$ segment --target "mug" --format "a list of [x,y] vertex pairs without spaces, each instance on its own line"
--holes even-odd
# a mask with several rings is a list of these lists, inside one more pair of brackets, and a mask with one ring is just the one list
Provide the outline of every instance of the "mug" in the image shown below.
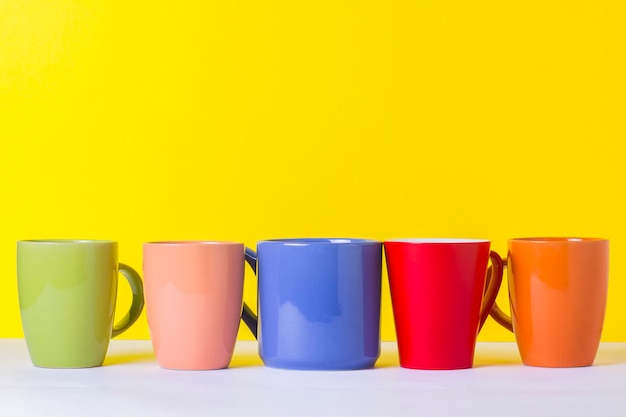
[[306,370],[353,370],[373,367],[380,354],[380,315],[382,259],[382,243],[375,240],[313,238],[309,239],[285,239],[260,241],[257,245],[257,252],[246,248],[246,259],[258,275],[258,318],[248,306],[244,304],[243,319],[258,339],[260,357],[267,366],[276,368]]
[[227,368],[232,358],[239,327],[242,304],[244,276],[244,248],[243,243],[207,241],[146,242],[143,246],[143,273],[145,282],[146,308],[151,338],[157,361],[162,368],[184,370],[205,370]]
[[[384,245],[397,338],[400,366],[406,368],[432,370],[463,369],[472,367],[477,336],[493,305],[501,283],[503,266],[500,256],[490,249],[489,240],[463,239],[395,239],[385,241]],[[487,267],[490,258],[494,269],[491,279],[487,280]]]
[[495,304],[491,312],[492,317],[506,328],[514,333],[522,361],[525,365],[543,367],[579,367],[592,365],[599,347],[605,314],[608,285],[609,255],[609,240],[596,238],[547,237],[543,238],[519,238],[509,240],[507,267],[511,318]]
[[[127,330],[139,317],[144,305],[142,281],[137,272],[129,266],[118,263],[118,242],[106,240],[25,240],[17,242],[17,276],[19,304],[24,335],[31,360],[35,366],[54,368],[80,368],[100,366],[104,360],[110,340]],[[114,326],[114,319],[119,271],[128,280],[133,296],[131,305],[127,314]]]

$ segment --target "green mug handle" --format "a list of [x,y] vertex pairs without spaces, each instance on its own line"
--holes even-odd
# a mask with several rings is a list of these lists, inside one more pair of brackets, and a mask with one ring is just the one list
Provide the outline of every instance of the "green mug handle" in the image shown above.
[[129,283],[132,293],[132,302],[128,312],[118,323],[114,324],[112,331],[112,339],[129,329],[138,319],[144,307],[144,300],[143,283],[138,273],[131,267],[125,264],[119,263],[119,271]]

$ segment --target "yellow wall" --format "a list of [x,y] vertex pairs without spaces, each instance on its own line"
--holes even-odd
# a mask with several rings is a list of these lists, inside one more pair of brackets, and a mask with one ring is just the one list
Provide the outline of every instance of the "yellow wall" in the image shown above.
[[[437,236],[490,238],[496,250],[505,251],[507,238],[537,235],[578,235],[611,238],[610,300],[603,340],[626,340],[626,235],[624,187],[626,152],[626,11],[623,0],[533,0],[522,2],[442,0],[339,1],[335,0],[293,1],[0,0],[0,169],[2,204],[0,229],[0,337],[21,337],[15,278],[15,241],[28,238],[107,238],[119,240],[121,261],[141,268],[141,242],[159,239],[228,239],[252,244],[263,238],[329,236],[384,238]],[[394,332],[385,274],[382,337],[392,340]],[[481,334],[481,340],[513,340],[491,320]],[[145,316],[124,338],[148,338]],[[253,275],[247,271],[246,301],[255,300]],[[128,306],[128,288],[122,287],[119,309]]]

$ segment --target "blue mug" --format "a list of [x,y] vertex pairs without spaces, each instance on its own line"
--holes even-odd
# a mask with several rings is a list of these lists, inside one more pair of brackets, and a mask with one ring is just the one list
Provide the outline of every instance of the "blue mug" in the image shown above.
[[241,317],[258,340],[260,356],[265,365],[276,368],[304,370],[347,370],[372,368],[380,354],[380,322],[382,255],[382,243],[374,240],[356,239],[285,239],[259,241],[256,252],[246,247],[245,255],[258,277],[257,317],[245,303]]

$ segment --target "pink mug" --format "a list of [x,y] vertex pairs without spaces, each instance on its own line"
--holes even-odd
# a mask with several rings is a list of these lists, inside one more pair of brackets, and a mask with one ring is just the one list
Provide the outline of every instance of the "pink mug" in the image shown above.
[[244,274],[244,247],[242,243],[205,241],[146,242],[143,247],[143,269],[147,316],[153,346],[158,363],[162,368],[184,370],[205,370],[227,368],[232,358],[241,316]]

